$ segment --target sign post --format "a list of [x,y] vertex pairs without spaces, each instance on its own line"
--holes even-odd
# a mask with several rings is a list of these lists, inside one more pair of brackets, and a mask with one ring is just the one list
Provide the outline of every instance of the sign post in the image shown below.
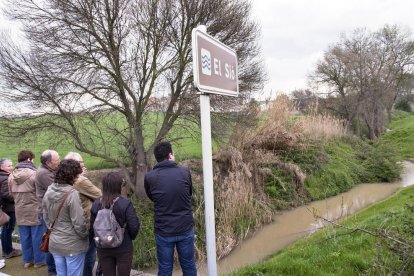
[[194,85],[200,93],[200,105],[202,144],[203,174],[204,189],[205,211],[206,239],[208,276],[217,276],[216,250],[215,229],[214,200],[213,171],[212,162],[212,154],[211,131],[210,102],[209,93],[233,96],[238,96],[238,77],[237,56],[235,51],[220,42],[207,34],[205,25],[193,29],[192,34],[193,70],[194,81]]

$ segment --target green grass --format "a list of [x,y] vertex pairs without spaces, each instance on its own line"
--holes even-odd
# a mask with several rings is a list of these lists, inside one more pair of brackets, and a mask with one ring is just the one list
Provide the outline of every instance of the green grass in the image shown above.
[[[401,263],[400,258],[385,247],[378,246],[378,238],[361,232],[353,232],[345,229],[328,227],[309,237],[299,241],[281,251],[271,258],[259,264],[247,266],[232,274],[235,275],[357,275],[361,274],[376,275],[385,275],[387,271],[398,270]],[[394,229],[404,228],[403,217],[412,217],[413,213],[405,205],[414,203],[414,187],[410,187],[401,191],[392,197],[370,207],[342,222],[345,226],[356,228],[363,228],[373,232],[382,229],[387,229],[392,236]],[[378,259],[381,260],[382,267],[378,266]]]
[[[41,153],[46,149],[53,149],[57,151],[62,159],[70,151],[79,152],[75,147],[75,143],[73,139],[61,133],[45,128],[37,134],[36,133],[30,134],[26,137],[11,139],[2,139],[0,143],[0,158],[6,157],[11,158],[16,165],[18,151],[25,149],[33,151],[35,155],[35,164],[40,165],[39,158]],[[194,123],[182,120],[178,120],[176,125],[168,135],[167,140],[171,139],[173,142],[173,147],[175,152],[175,156],[178,161],[192,158],[201,159],[201,137],[199,129]],[[124,149],[115,141],[110,139],[110,133],[98,132],[102,137],[106,137],[107,143],[102,140],[93,124],[86,118],[79,116],[77,119],[87,141],[89,141],[90,145],[95,144],[99,153],[106,151],[116,156],[123,153]],[[159,128],[159,123],[157,123],[161,115],[154,113],[147,113],[144,128],[145,144],[146,148],[155,136]],[[83,156],[86,167],[90,170],[115,167],[115,165],[100,158],[91,156],[85,153],[80,152]],[[125,127],[125,123],[119,116],[110,114],[109,116],[103,117],[99,123],[102,126],[110,126],[115,125],[118,131]],[[214,149],[218,149],[218,144],[214,143]],[[35,119],[31,123],[36,124]]]
[[414,159],[414,113],[410,113],[401,111],[397,111],[394,118],[389,127],[391,129],[385,133],[380,139],[391,144],[395,146],[398,150],[401,159]]
[[[398,155],[392,147],[381,141],[371,142],[364,141],[352,136],[341,138],[323,142],[314,142],[308,146],[305,150],[290,152],[286,152],[282,157],[284,162],[293,163],[299,166],[306,175],[304,186],[309,194],[308,200],[316,200],[326,198],[347,191],[356,185],[364,182],[369,183],[393,181],[400,175],[401,168],[398,162]],[[272,168],[272,175],[266,178],[265,190],[270,197],[276,199],[275,209],[284,208],[291,205],[294,199],[305,195],[297,195],[292,174],[277,168]],[[306,198],[298,204],[306,203]]]

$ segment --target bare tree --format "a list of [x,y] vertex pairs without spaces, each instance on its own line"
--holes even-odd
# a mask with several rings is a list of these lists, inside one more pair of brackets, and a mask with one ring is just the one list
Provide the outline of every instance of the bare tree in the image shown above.
[[404,74],[412,72],[414,61],[414,41],[410,38],[410,34],[395,26],[386,25],[378,31],[373,33],[363,29],[356,29],[350,38],[343,36],[341,41],[327,50],[322,60],[318,63],[313,79],[320,83],[325,84],[328,88],[328,95],[336,99],[327,102],[336,104],[330,106],[336,113],[358,127],[359,125],[364,124],[368,131],[369,139],[376,139],[383,131],[387,118],[386,113],[390,121],[392,108],[402,87]]
[[[260,50],[257,44],[259,27],[249,19],[251,7],[249,1],[223,0],[79,0],[75,1],[61,0],[14,0],[9,2],[7,13],[12,19],[20,21],[27,41],[26,47],[20,48],[8,40],[0,40],[0,75],[7,86],[6,93],[10,102],[31,107],[30,116],[20,116],[5,127],[9,136],[22,135],[50,128],[58,135],[72,138],[78,150],[114,163],[124,170],[129,185],[138,194],[143,194],[143,176],[148,169],[151,153],[155,144],[164,139],[180,139],[179,135],[172,137],[168,134],[173,127],[178,129],[181,134],[189,136],[193,131],[189,128],[198,122],[198,98],[192,87],[191,29],[201,24],[207,25],[209,33],[237,51],[240,69],[239,75],[242,98],[234,99],[215,97],[212,103],[218,111],[241,103],[250,93],[260,89],[264,78],[263,67],[259,56]],[[159,106],[159,112],[147,114]],[[132,174],[128,174],[128,167],[132,167]],[[193,124],[182,122],[189,119]]]

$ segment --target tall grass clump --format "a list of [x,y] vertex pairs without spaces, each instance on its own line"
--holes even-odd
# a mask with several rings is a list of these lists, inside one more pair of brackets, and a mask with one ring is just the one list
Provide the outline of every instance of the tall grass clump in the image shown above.
[[317,140],[324,139],[328,140],[337,139],[349,135],[346,126],[345,120],[339,119],[328,114],[314,114],[316,115],[301,116],[298,122],[302,129],[304,134],[308,136],[310,139]]

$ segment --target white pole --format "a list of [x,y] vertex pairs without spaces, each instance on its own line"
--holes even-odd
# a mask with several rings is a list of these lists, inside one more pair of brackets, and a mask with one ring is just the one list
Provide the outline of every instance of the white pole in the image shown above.
[[208,276],[217,276],[216,252],[215,229],[214,199],[213,179],[212,156],[211,131],[210,106],[210,99],[208,94],[200,94],[200,101],[201,124],[202,140],[202,147],[203,169],[204,192],[205,206],[205,216],[206,238],[207,256]]

